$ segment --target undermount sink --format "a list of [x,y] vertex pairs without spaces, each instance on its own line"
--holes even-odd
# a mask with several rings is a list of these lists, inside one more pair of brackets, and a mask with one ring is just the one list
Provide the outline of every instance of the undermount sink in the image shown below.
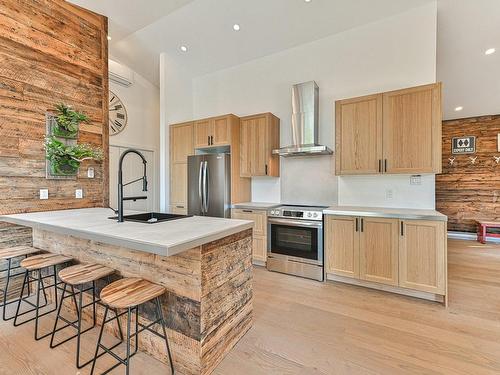
[[[127,215],[124,216],[124,220],[127,221],[146,223],[150,224],[180,219],[190,217],[192,216],[190,215],[171,214],[165,213],[150,212],[146,213]],[[117,217],[111,217],[110,219],[117,220]]]

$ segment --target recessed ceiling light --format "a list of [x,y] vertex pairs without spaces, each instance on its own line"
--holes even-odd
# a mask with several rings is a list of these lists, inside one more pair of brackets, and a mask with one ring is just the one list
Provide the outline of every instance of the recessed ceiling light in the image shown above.
[[235,31],[239,31],[240,29],[240,25],[238,24],[234,24],[233,26],[233,30]]
[[489,55],[495,53],[496,49],[494,48],[490,48],[485,51],[485,55]]
[[183,45],[182,46],[181,44],[180,49],[182,52],[187,52],[188,50],[187,46]]
[[307,3],[309,3],[313,0],[303,0]]
[[454,110],[458,112],[459,111],[463,110],[463,107],[461,106],[457,106],[457,108],[456,106]]
[[113,38],[112,37],[108,35],[107,38],[108,42],[109,41]]

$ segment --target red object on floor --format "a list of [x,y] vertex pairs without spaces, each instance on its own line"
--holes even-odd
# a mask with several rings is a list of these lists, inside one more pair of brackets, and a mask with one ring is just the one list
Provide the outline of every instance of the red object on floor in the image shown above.
[[477,236],[477,241],[485,245],[487,237],[491,237],[500,238],[500,234],[494,233],[488,233],[487,230],[489,228],[500,228],[500,222],[486,221],[477,221],[478,225]]

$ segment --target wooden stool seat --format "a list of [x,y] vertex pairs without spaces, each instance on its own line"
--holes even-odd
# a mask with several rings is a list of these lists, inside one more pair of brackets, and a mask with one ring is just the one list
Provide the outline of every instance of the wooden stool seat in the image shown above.
[[66,256],[58,254],[48,253],[37,255],[25,259],[21,261],[20,266],[30,271],[37,270],[44,268],[61,264],[71,261],[73,258]]
[[5,260],[17,257],[24,256],[37,253],[41,251],[42,250],[29,246],[14,246],[16,247],[12,247],[0,249],[0,260]]
[[125,278],[114,282],[102,289],[100,296],[102,302],[111,307],[122,309],[140,305],[153,299],[165,293],[166,289],[163,287],[140,278]]
[[116,271],[114,269],[98,264],[80,264],[78,265],[72,266],[65,268],[59,272],[59,278],[64,282],[70,285],[79,285],[95,281],[110,275]]

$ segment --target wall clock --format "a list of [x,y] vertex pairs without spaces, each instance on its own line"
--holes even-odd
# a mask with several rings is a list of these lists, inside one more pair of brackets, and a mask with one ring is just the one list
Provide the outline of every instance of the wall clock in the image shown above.
[[116,94],[109,90],[109,135],[115,135],[119,133],[124,129],[127,124],[128,119],[126,109],[123,103]]

